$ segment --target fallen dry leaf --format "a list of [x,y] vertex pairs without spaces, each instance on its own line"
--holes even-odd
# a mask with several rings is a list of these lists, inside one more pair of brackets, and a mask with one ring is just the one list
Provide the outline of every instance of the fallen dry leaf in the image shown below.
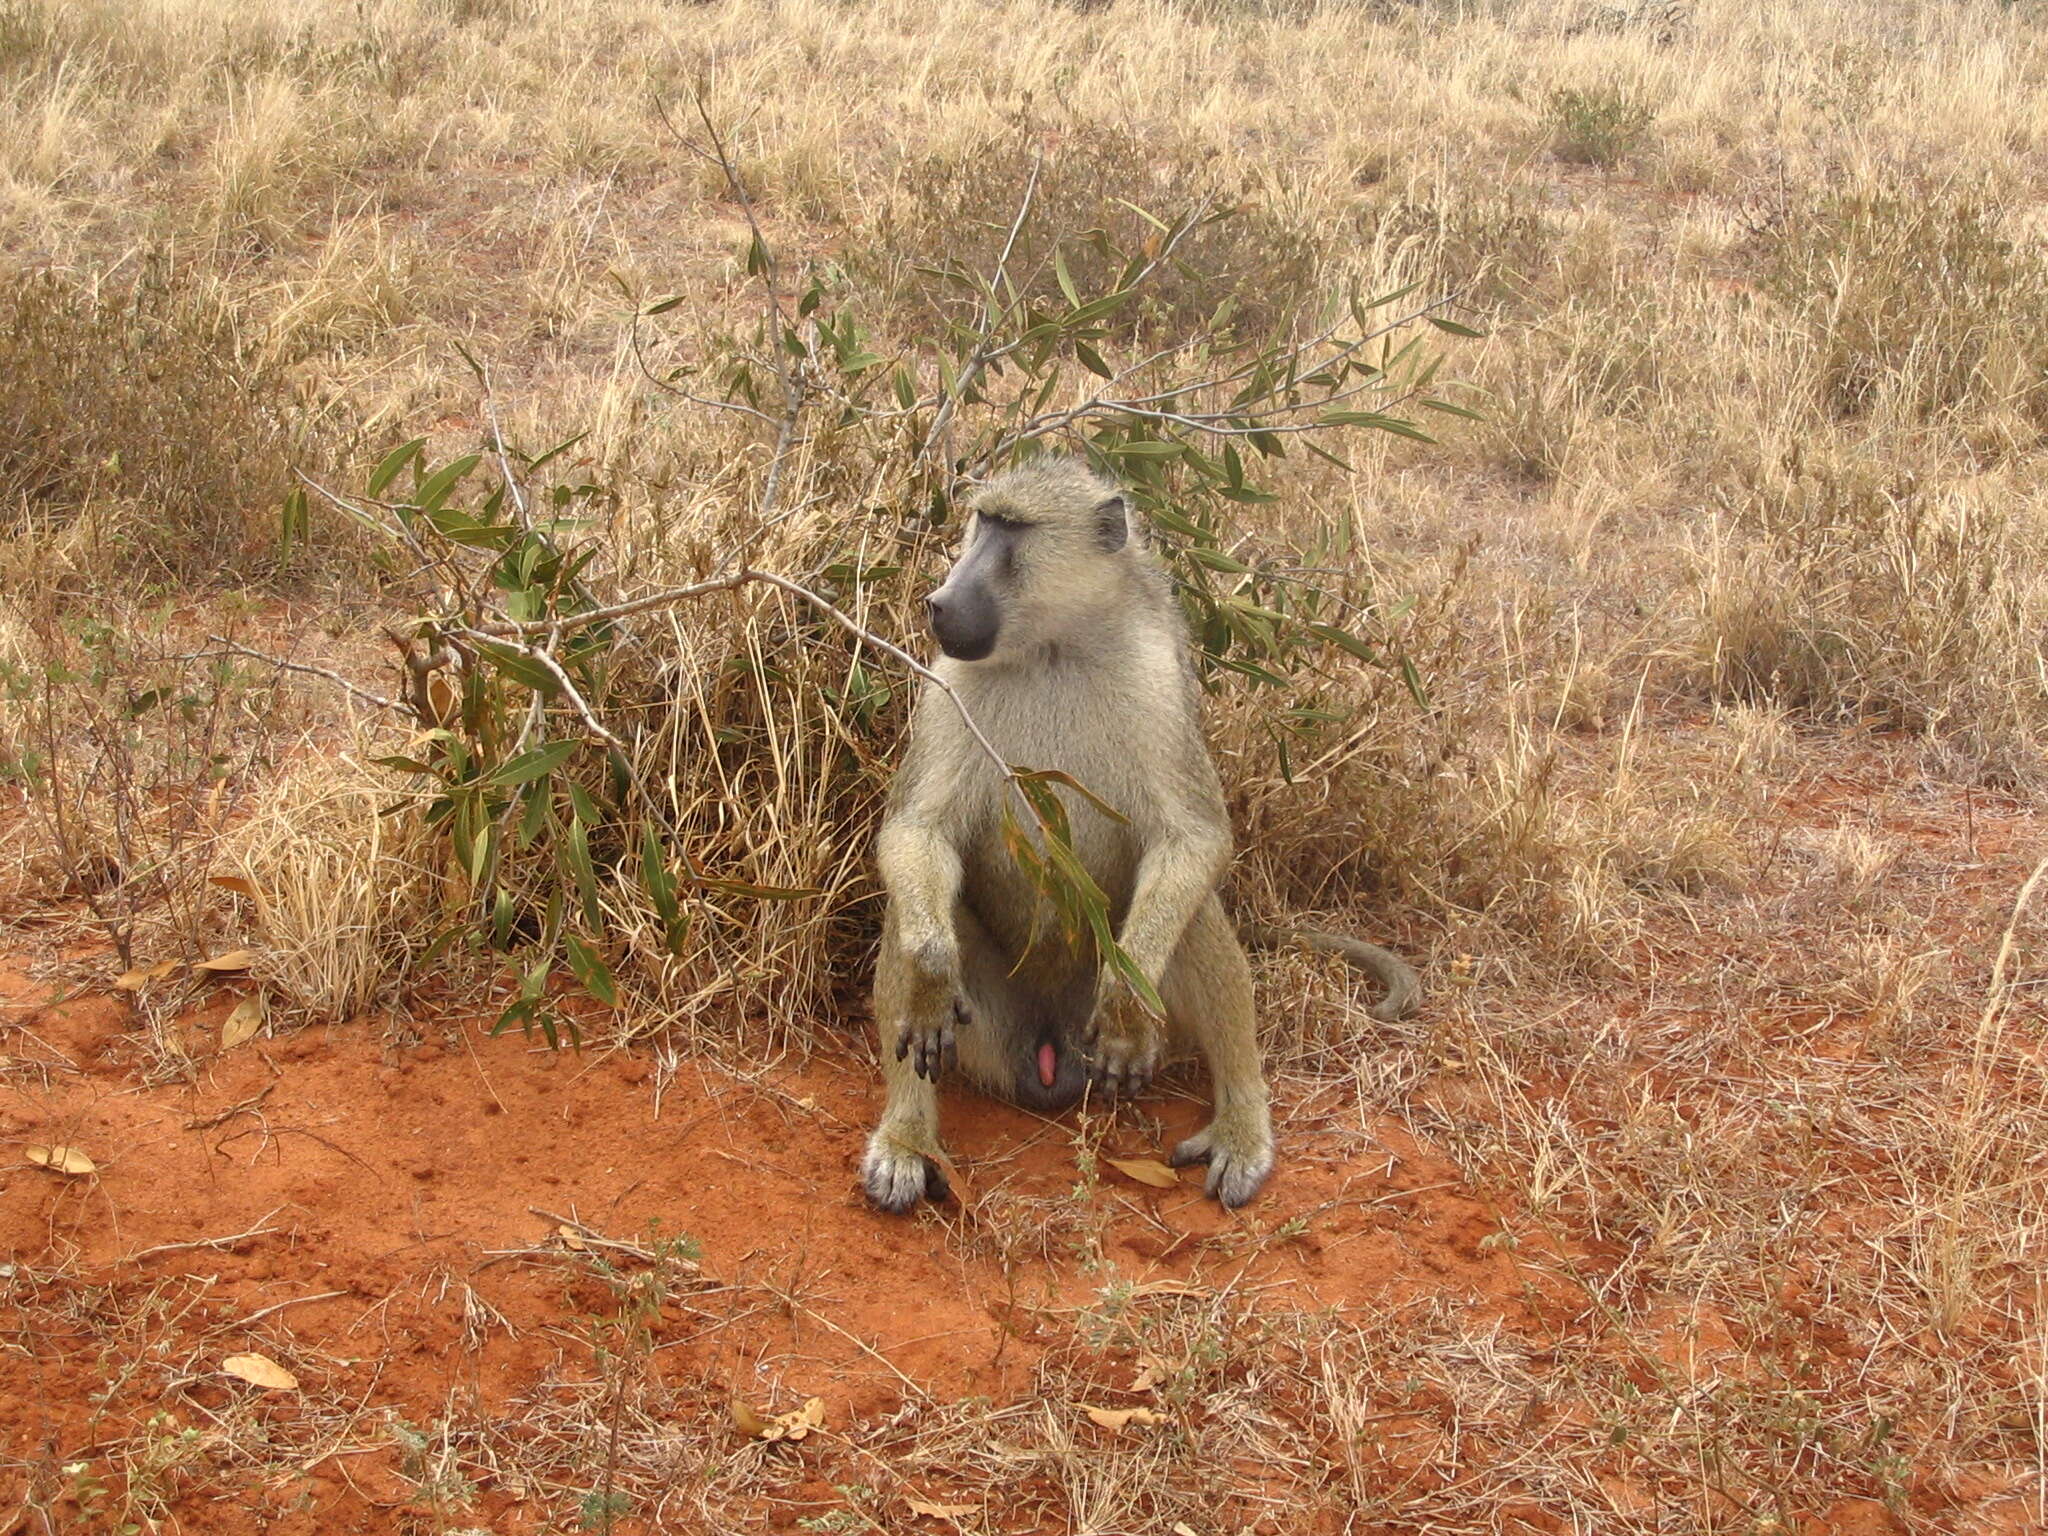
[[96,1163],[82,1149],[60,1145],[29,1145],[24,1154],[30,1163],[67,1175],[88,1175],[98,1172]]
[[933,1503],[914,1498],[906,1498],[907,1506],[913,1514],[943,1519],[954,1520],[980,1512],[981,1506],[977,1504],[955,1505]]
[[957,1206],[966,1207],[974,1205],[974,1197],[971,1185],[951,1158],[941,1149],[935,1154],[935,1158],[953,1199]]
[[1096,1425],[1120,1434],[1126,1426],[1132,1424],[1155,1426],[1169,1422],[1165,1415],[1149,1408],[1109,1409],[1084,1405],[1084,1412]]
[[427,686],[427,694],[430,711],[437,724],[446,725],[453,721],[458,712],[461,700],[460,694],[453,684],[437,673],[430,676]]
[[1171,1528],[1171,1536],[1197,1536],[1196,1532],[1184,1522],[1176,1522]]
[[255,958],[254,952],[246,948],[221,953],[200,962],[194,968],[199,971],[213,973],[224,973],[249,969]]
[[226,875],[209,877],[210,884],[250,898],[256,897],[257,890],[253,882],[242,876]]
[[177,959],[168,959],[150,966],[131,969],[116,979],[114,986],[122,990],[137,991],[150,982],[161,979],[180,968],[183,962]]
[[220,1049],[225,1051],[244,1043],[258,1034],[264,1026],[266,1011],[262,995],[258,992],[242,999],[224,1020],[221,1030]]
[[1129,1389],[1133,1392],[1146,1392],[1170,1378],[1173,1373],[1167,1364],[1151,1356],[1140,1356],[1140,1368]]
[[1152,1187],[1164,1189],[1177,1187],[1180,1182],[1178,1172],[1160,1160],[1147,1158],[1131,1159],[1105,1158],[1105,1162],[1136,1181]]
[[562,1224],[557,1226],[557,1235],[566,1247],[575,1251],[586,1251],[587,1246],[583,1238],[576,1229],[566,1224]]
[[1170,1278],[1142,1283],[1132,1288],[1130,1295],[1135,1298],[1166,1296],[1206,1298],[1212,1294],[1210,1288]]
[[297,1378],[281,1365],[261,1354],[247,1353],[226,1357],[222,1363],[222,1371],[252,1385],[269,1390],[295,1391],[298,1386]]
[[735,1424],[754,1438],[770,1443],[785,1441],[796,1442],[806,1438],[814,1429],[823,1427],[825,1406],[823,1398],[813,1397],[797,1410],[765,1418],[747,1407],[735,1397],[730,1403]]

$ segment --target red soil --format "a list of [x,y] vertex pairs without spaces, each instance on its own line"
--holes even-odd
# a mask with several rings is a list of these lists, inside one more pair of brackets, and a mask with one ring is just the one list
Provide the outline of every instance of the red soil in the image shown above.
[[[127,1001],[96,996],[45,1007],[19,972],[0,977],[0,995],[34,1058],[55,1064],[44,1087],[13,1080],[0,1100],[0,1144],[76,1146],[100,1165],[97,1176],[67,1177],[14,1160],[0,1176],[0,1250],[30,1275],[62,1269],[110,1320],[159,1295],[176,1299],[157,1341],[182,1393],[219,1416],[240,1400],[269,1422],[371,1407],[425,1425],[462,1393],[484,1414],[515,1413],[565,1364],[589,1374],[588,1320],[618,1308],[606,1285],[551,1256],[503,1251],[563,1247],[557,1215],[614,1238],[645,1242],[651,1223],[701,1244],[702,1293],[682,1293],[653,1326],[659,1370],[689,1384],[710,1431],[732,1436],[730,1398],[785,1411],[816,1395],[840,1427],[897,1413],[907,1398],[1012,1400],[1029,1393],[1051,1315],[1098,1299],[1105,1284],[1185,1283],[1206,1294],[1260,1289],[1287,1306],[1377,1310],[1427,1294],[1520,1314],[1525,1281],[1512,1256],[1480,1246],[1501,1224],[1449,1166],[1388,1121],[1363,1145],[1323,1131],[1313,1106],[1289,1127],[1283,1164],[1263,1199],[1233,1215],[1201,1196],[1197,1171],[1171,1191],[1149,1188],[1106,1167],[1089,1199],[1106,1218],[1102,1267],[1030,1259],[1007,1282],[999,1259],[967,1257],[940,1222],[879,1216],[858,1195],[857,1168],[878,1080],[866,1061],[821,1058],[749,1081],[691,1060],[654,1104],[648,1061],[633,1053],[575,1056],[450,1022],[416,1046],[390,1046],[374,1024],[316,1028],[203,1056],[193,1085],[138,1087]],[[24,1338],[0,1398],[0,1459],[30,1468],[131,1429],[159,1405],[140,1389],[102,1401],[120,1366],[85,1318],[75,1333]],[[196,1528],[219,1531],[399,1531],[409,1493],[383,1420],[305,1459],[270,1504],[213,1505]],[[1019,1196],[1069,1197],[1078,1178],[1071,1129],[961,1092],[947,1094],[947,1132],[972,1195],[1000,1183]],[[220,1374],[222,1358],[253,1349],[295,1372],[299,1391],[263,1393]],[[539,1513],[486,1486],[478,1511],[497,1532],[538,1529]],[[1202,1103],[1186,1095],[1153,1102],[1169,1145],[1197,1125]],[[510,1324],[464,1348],[464,1284]],[[1110,1131],[1107,1156],[1158,1157],[1133,1128]],[[194,1041],[209,1040],[232,1001],[226,994],[191,1021]],[[264,1229],[222,1248],[188,1245]]]

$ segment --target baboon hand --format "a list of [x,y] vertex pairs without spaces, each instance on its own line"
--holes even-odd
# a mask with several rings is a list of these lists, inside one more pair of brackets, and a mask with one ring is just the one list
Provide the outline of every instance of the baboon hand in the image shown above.
[[1090,1060],[1090,1084],[1115,1096],[1135,1095],[1144,1091],[1158,1065],[1163,1045],[1164,1032],[1161,1024],[1122,980],[1104,977],[1094,1011],[1082,1035]]
[[956,995],[947,1003],[905,1023],[898,1035],[895,1054],[898,1061],[909,1060],[915,1074],[936,1084],[943,1069],[955,1060],[958,1031],[971,1025],[972,1015],[965,1001]]

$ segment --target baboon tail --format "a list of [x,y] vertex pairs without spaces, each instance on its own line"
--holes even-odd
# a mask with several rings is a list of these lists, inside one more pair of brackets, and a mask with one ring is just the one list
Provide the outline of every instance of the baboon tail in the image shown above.
[[1367,1010],[1372,1017],[1385,1021],[1399,1020],[1414,1009],[1422,998],[1420,980],[1414,969],[1390,950],[1354,937],[1318,930],[1247,923],[1240,925],[1240,935],[1249,946],[1271,949],[1294,943],[1316,951],[1340,956],[1379,982],[1385,991],[1382,999]]

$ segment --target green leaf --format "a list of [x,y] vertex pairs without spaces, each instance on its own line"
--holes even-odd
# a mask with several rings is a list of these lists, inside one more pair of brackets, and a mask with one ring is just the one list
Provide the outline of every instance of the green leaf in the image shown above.
[[1440,331],[1467,338],[1484,339],[1485,333],[1467,325],[1438,316],[1428,316],[1428,323]]
[[559,687],[552,674],[543,666],[518,650],[496,642],[478,640],[473,642],[479,652],[485,656],[503,673],[528,688],[551,698]]
[[669,312],[684,302],[684,296],[680,294],[667,296],[654,302],[641,311],[643,317],[653,317]]
[[542,786],[528,792],[518,828],[518,843],[521,848],[530,847],[545,829],[550,813],[550,797]]
[[501,765],[489,777],[489,782],[498,787],[511,787],[530,782],[551,772],[569,758],[582,743],[569,739],[549,743],[523,753]]
[[422,436],[407,442],[387,455],[372,474],[367,485],[367,494],[373,498],[379,497],[397,476],[409,461],[422,452],[427,440]]
[[658,837],[651,825],[643,825],[640,855],[643,884],[665,924],[672,927],[679,921],[680,913],[674,881],[667,869]]
[[1482,414],[1469,408],[1433,398],[1424,399],[1419,402],[1425,408],[1477,422],[1482,422],[1486,419]]
[[589,849],[587,834],[581,821],[572,819],[563,843],[564,857],[575,882],[583,915],[588,926],[594,929],[602,927],[602,911],[598,901],[596,876]]
[[1054,260],[1055,276],[1059,286],[1070,304],[1077,310],[1081,307],[1082,303],[1065,261],[1063,252],[1056,251]]
[[1113,372],[1097,351],[1086,342],[1077,339],[1074,343],[1075,353],[1080,362],[1092,373],[1105,379],[1114,378]]
[[705,888],[727,894],[774,901],[794,901],[812,898],[822,894],[818,889],[769,886],[735,880],[703,876],[697,876],[692,883]]
[[1121,824],[1128,824],[1128,818],[1104,801],[1077,779],[1064,771],[1012,769],[1021,784],[1057,784],[1073,790],[1105,816]]
[[597,825],[604,819],[596,803],[582,785],[571,780],[567,786],[572,813],[578,821],[587,827]]
[[1076,308],[1060,322],[1060,328],[1071,331],[1091,324],[1112,314],[1134,296],[1135,289],[1125,288]]
[[457,483],[480,463],[480,455],[470,454],[453,461],[434,474],[421,486],[412,503],[421,512],[430,513],[438,509]]
[[1378,653],[1372,646],[1338,626],[1312,622],[1305,625],[1306,629],[1319,639],[1337,646],[1359,659],[1371,663],[1379,661]]
[[570,967],[589,993],[608,1007],[618,1008],[619,1000],[613,975],[603,959],[593,947],[572,934],[564,937]]
[[759,276],[767,272],[772,264],[768,249],[759,231],[755,230],[752,234],[747,252],[746,269],[749,276]]
[[581,442],[590,435],[587,429],[564,440],[528,462],[528,471],[536,471]]
[[1412,423],[1400,418],[1372,412],[1337,410],[1323,412],[1318,419],[1321,425],[1330,427],[1349,426],[1364,427],[1427,443],[1435,441],[1430,435]]

